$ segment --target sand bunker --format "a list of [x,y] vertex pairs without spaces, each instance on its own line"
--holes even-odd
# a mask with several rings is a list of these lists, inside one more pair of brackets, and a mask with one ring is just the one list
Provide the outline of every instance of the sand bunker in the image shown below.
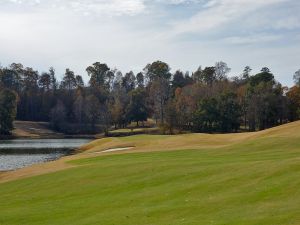
[[126,147],[122,148],[117,148],[109,149],[102,151],[96,153],[105,153],[112,152],[123,151],[128,150],[133,148],[135,147]]

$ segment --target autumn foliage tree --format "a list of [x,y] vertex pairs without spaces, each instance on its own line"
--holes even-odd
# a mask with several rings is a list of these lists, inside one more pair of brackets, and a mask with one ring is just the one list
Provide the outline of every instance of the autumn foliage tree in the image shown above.
[[[12,128],[12,121],[15,116],[17,120],[40,121],[50,122],[53,128],[65,133],[96,133],[103,132],[107,133],[110,129],[126,127],[133,122],[138,126],[151,117],[164,132],[171,133],[188,131],[205,132],[220,132],[224,133],[242,131],[252,131],[261,130],[291,121],[299,120],[300,116],[300,71],[296,71],[294,75],[295,86],[290,88],[284,87],[278,82],[270,69],[264,66],[256,75],[248,65],[240,74],[233,77],[228,77],[231,70],[225,62],[219,61],[212,66],[202,67],[191,73],[178,70],[172,72],[170,66],[164,61],[155,61],[146,65],[142,72],[135,73],[131,71],[123,74],[118,69],[112,69],[105,63],[96,62],[86,68],[89,80],[85,85],[83,76],[76,74],[72,69],[66,69],[61,81],[57,81],[55,69],[51,67],[47,71],[39,72],[30,67],[26,67],[19,63],[14,63],[8,66],[0,68],[0,80],[1,102],[0,109],[2,133],[9,133]],[[18,96],[17,102],[13,96]],[[9,114],[6,108],[10,109]]]

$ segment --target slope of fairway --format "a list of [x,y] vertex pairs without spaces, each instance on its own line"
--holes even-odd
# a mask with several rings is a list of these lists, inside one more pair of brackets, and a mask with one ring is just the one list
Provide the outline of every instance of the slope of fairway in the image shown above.
[[[83,148],[83,153],[52,163],[48,166],[35,166],[35,170],[41,169],[40,173],[47,172],[47,174],[17,180],[0,184],[0,225],[64,224],[143,225],[205,225],[210,224],[271,225],[300,224],[300,123],[296,122],[261,132],[240,134],[216,135],[195,134],[174,136],[149,136],[145,135],[122,138],[109,138],[93,142]],[[117,153],[100,153],[107,149],[134,147],[127,150],[131,154]],[[23,170],[14,173],[4,174],[4,178],[9,175],[15,176]]]

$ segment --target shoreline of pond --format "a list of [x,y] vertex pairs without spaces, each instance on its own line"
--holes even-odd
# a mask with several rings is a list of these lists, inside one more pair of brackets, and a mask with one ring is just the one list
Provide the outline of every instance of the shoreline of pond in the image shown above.
[[54,161],[66,156],[73,155],[77,153],[79,148],[84,145],[94,140],[95,139],[72,139],[68,138],[60,139],[22,139],[0,140],[0,172],[7,172],[16,170],[31,166],[35,164],[45,163],[50,161]]
[[25,136],[7,135],[0,135],[0,141],[11,140],[20,140],[24,139],[28,140],[32,139],[35,140],[52,139],[90,139],[92,140],[102,138],[105,136],[103,135],[66,135],[61,135],[57,134],[57,135],[37,136]]

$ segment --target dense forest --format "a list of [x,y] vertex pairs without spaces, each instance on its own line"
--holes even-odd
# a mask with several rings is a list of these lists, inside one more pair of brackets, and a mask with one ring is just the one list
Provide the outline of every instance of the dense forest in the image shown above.
[[192,73],[179,71],[171,73],[171,67],[166,63],[157,61],[147,65],[140,73],[135,74],[131,71],[124,74],[119,70],[110,68],[105,64],[97,62],[86,68],[89,79],[88,84],[84,84],[82,76],[76,74],[71,70],[67,68],[61,81],[57,80],[54,68],[50,68],[48,72],[39,72],[29,67],[14,63],[7,67],[0,68],[0,134],[9,134],[12,129],[12,123],[13,119],[29,121],[48,121],[55,130],[67,133],[85,133],[106,132],[113,127],[122,129],[134,121],[139,127],[149,118],[153,119],[161,129],[161,131],[170,133],[183,131],[204,132],[236,132],[246,130],[250,131],[261,130],[299,119],[300,113],[300,70],[294,73],[295,86],[291,88],[284,87],[276,80],[270,69],[265,67],[257,74],[252,74],[251,68],[247,66],[239,76],[228,78],[229,68],[225,62],[217,62],[214,66],[202,68],[200,67]]

